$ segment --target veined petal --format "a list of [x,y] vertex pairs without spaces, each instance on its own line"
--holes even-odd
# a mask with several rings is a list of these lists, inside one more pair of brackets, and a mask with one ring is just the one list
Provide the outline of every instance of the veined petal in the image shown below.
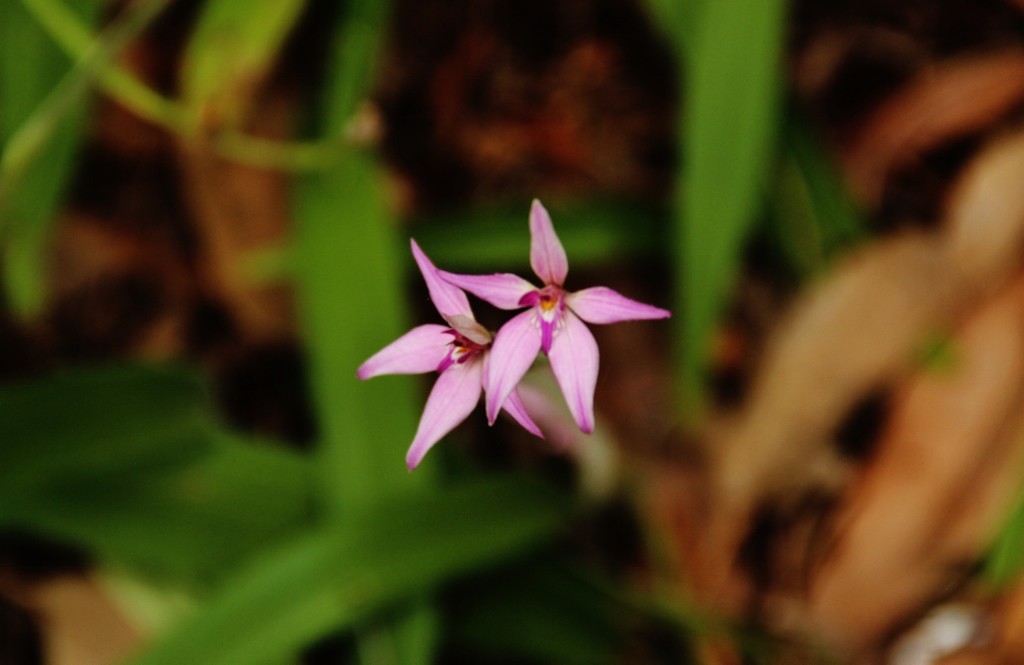
[[499,273],[488,275],[466,275],[439,271],[440,275],[451,284],[464,290],[501,309],[510,310],[523,307],[522,298],[532,292],[536,292],[536,287],[526,280],[516,275],[508,273]]
[[417,432],[406,456],[407,467],[411,470],[418,465],[430,448],[464,420],[472,411],[478,402],[482,388],[481,376],[482,364],[477,359],[463,364],[454,364],[441,373],[428,398],[419,425]]
[[508,321],[498,332],[490,351],[487,372],[484,378],[484,386],[486,393],[486,408],[489,422],[493,424],[499,410],[534,361],[540,349],[541,338],[534,321],[535,311],[531,309],[517,315]]
[[555,233],[549,214],[540,202],[535,199],[532,205],[530,215],[531,247],[531,266],[537,276],[547,284],[554,284],[560,286],[564,283],[568,270],[568,265],[566,253],[559,239]]
[[593,431],[594,424],[593,401],[599,367],[599,353],[595,339],[582,321],[571,312],[566,312],[563,318],[563,328],[553,342],[549,358],[553,372],[573,417],[582,431],[589,434]]
[[439,271],[425,254],[414,240],[410,240],[413,255],[427,285],[430,297],[435,307],[442,317],[459,315],[463,315],[472,318],[472,311],[466,295],[456,286],[443,279]]
[[594,324],[605,324],[633,320],[668,318],[672,314],[667,310],[635,301],[626,297],[607,287],[593,287],[566,295],[566,303],[571,310],[584,321]]
[[525,429],[533,435],[543,439],[544,437],[541,431],[529,414],[517,388],[512,390],[502,408],[507,413],[518,423]]
[[357,377],[364,380],[380,375],[391,374],[415,374],[433,371],[448,353],[448,344],[451,340],[451,336],[446,334],[447,327],[437,324],[426,324],[412,329],[365,361],[357,370]]

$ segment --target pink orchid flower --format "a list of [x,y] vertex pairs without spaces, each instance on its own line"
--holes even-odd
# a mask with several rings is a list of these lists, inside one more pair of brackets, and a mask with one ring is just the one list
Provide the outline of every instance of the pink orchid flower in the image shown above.
[[[448,325],[428,324],[414,328],[372,356],[357,369],[357,377],[363,380],[385,374],[414,374],[436,371],[440,374],[428,398],[414,438],[406,457],[407,467],[411,470],[417,466],[432,446],[468,417],[478,402],[483,388],[482,378],[486,373],[492,339],[492,334],[475,320],[466,295],[457,287],[441,278],[440,273],[415,242],[411,241],[412,252],[427,285],[432,302]],[[530,433],[543,438],[539,429],[529,416],[517,392],[512,390],[503,401],[504,410]]]
[[564,249],[555,232],[549,215],[539,201],[533,200],[530,216],[531,245],[530,266],[545,285],[539,288],[514,274],[462,275],[440,271],[444,279],[501,309],[530,308],[510,319],[498,332],[493,343],[488,370],[483,377],[488,418],[491,424],[541,350],[548,356],[553,372],[574,419],[583,432],[592,433],[594,424],[593,399],[599,367],[599,353],[595,339],[584,323],[605,324],[633,320],[668,318],[669,311],[626,298],[610,288],[598,286],[570,293],[563,287],[568,271],[568,263]]

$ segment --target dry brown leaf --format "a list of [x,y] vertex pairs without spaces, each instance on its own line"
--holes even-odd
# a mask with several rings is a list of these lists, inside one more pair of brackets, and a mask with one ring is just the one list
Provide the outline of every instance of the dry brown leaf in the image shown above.
[[96,581],[88,577],[70,576],[57,578],[30,588],[26,593],[26,603],[40,615],[47,664],[53,665],[111,665],[121,662],[141,644],[141,637],[125,618],[120,610]]
[[899,622],[920,609],[962,572],[962,567],[981,554],[1010,501],[1024,469],[1020,415],[1024,399],[1024,278],[1018,278],[1013,287],[980,309],[954,338],[954,367],[921,371],[907,386],[897,400],[877,456],[845,502],[836,523],[837,541],[831,557],[814,578],[809,604],[816,623],[841,643],[862,649],[874,645]]
[[[256,168],[220,157],[210,145],[184,144],[179,158],[186,194],[195,218],[195,232],[198,236],[200,258],[197,265],[206,294],[226,305],[235,318],[243,337],[250,340],[272,340],[292,336],[293,319],[290,299],[283,285],[256,285],[248,282],[244,273],[245,262],[253,252],[281,247],[288,231],[288,173]],[[285,100],[265,105],[257,126],[250,129],[264,137],[285,140],[290,119],[291,101]]]
[[946,213],[945,225],[952,259],[965,280],[977,291],[988,291],[997,288],[1016,272],[1024,257],[1024,130],[999,139],[984,149],[970,164],[951,194]]
[[846,149],[843,159],[849,185],[862,201],[873,207],[880,201],[887,177],[895,169],[907,164],[928,149],[957,136],[962,136],[985,127],[1024,97],[1024,52],[1012,50],[955,60],[941,64],[906,87],[881,106],[863,124],[857,136]]

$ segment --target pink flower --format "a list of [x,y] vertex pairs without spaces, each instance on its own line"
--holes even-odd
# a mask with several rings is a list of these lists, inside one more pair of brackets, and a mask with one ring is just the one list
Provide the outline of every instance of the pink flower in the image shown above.
[[[440,273],[415,242],[411,241],[412,251],[429,291],[432,302],[448,325],[428,324],[414,328],[372,356],[357,369],[357,376],[363,380],[386,374],[413,374],[436,371],[440,374],[428,398],[414,438],[406,457],[407,466],[411,470],[417,466],[431,447],[463,421],[472,412],[479,400],[489,360],[492,334],[475,320],[466,296],[460,289],[441,278]],[[502,404],[506,412],[529,432],[543,439],[541,432],[527,413],[517,392],[513,391],[503,397]]]
[[599,352],[593,336],[583,322],[599,325],[631,320],[668,318],[670,311],[628,299],[608,287],[594,287],[575,292],[567,292],[563,285],[568,272],[567,257],[545,208],[535,199],[530,212],[531,247],[531,267],[545,285],[539,288],[514,274],[462,275],[441,271],[440,275],[450,283],[475,295],[501,309],[530,308],[510,319],[497,333],[492,346],[490,363],[483,378],[488,419],[492,422],[540,351],[548,356],[556,379],[576,422],[584,433],[593,431],[593,398],[599,366]]

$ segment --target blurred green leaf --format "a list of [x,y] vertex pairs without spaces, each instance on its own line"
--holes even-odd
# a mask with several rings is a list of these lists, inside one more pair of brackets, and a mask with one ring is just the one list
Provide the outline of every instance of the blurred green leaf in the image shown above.
[[157,469],[133,468],[115,477],[83,474],[48,486],[5,507],[15,525],[82,546],[103,562],[120,565],[145,574],[192,586],[214,584],[247,557],[310,524],[309,466],[299,455],[278,448],[219,440],[215,449],[186,467]]
[[773,235],[789,264],[799,277],[807,278],[822,270],[841,253],[857,245],[867,236],[860,215],[852,199],[845,189],[835,165],[805,122],[791,113],[785,124],[783,136],[784,150],[775,178],[770,200]]
[[235,440],[220,432],[210,418],[207,392],[193,374],[172,368],[149,368],[124,366],[71,372],[0,390],[0,517],[0,524],[24,528],[81,545],[101,559],[186,582],[209,582],[240,559],[308,521],[310,510],[308,462],[287,451]]
[[97,483],[112,480],[131,469],[186,461],[209,449],[208,431],[211,424],[206,412],[205,390],[193,374],[169,367],[118,366],[64,372],[54,376],[0,389],[0,496],[7,500],[41,485],[58,485],[77,477],[93,478]]
[[1022,492],[996,537],[994,544],[985,562],[985,576],[991,584],[998,586],[1004,586],[1019,578],[1024,571],[1024,492]]
[[285,40],[305,6],[305,0],[208,0],[203,3],[199,18],[186,50],[182,77],[184,94],[195,123],[212,121],[216,125],[236,126],[242,121],[255,89],[271,68]]
[[677,228],[681,254],[677,311],[682,312],[680,386],[687,414],[693,416],[702,403],[702,377],[706,366],[710,335],[732,285],[743,244],[760,203],[765,174],[772,156],[779,99],[779,71],[786,4],[783,0],[723,0],[704,4],[691,48],[686,51],[689,60],[685,78],[686,106],[681,125],[684,163]]
[[[395,226],[389,218],[379,170],[368,156],[349,148],[331,169],[301,181],[295,199],[298,228],[295,249],[300,304],[307,332],[307,347],[321,431],[317,454],[320,506],[326,520],[344,523],[358,511],[419,487],[430,480],[429,464],[410,475],[404,467],[405,451],[413,436],[419,406],[413,398],[417,380],[404,377],[359,383],[354,371],[368,357],[407,329],[404,277],[412,260],[405,250],[398,252]],[[315,123],[320,136],[340,136],[369,91],[374,62],[384,31],[390,3],[373,0],[346,2],[330,46],[326,75]],[[386,623],[361,625],[356,632],[358,657],[366,665],[381,663],[425,665],[432,660],[437,625],[433,608],[420,597]]]
[[[51,224],[73,166],[77,147],[81,139],[86,109],[79,94],[78,104],[51,119],[44,127],[34,128],[12,147],[12,141],[70,69],[69,61],[19,2],[8,0],[0,4],[0,143],[3,155],[0,161],[0,239],[3,246],[4,281],[10,303],[17,313],[30,314],[37,311],[42,302],[42,255]],[[93,0],[73,0],[70,9],[91,23],[95,16],[98,3]],[[18,148],[17,143],[26,143],[26,138],[32,145]],[[16,155],[27,149],[31,154]]]
[[[557,232],[565,247],[574,268],[639,257],[646,258],[665,252],[669,212],[631,201],[581,201],[551,204],[545,203],[552,215]],[[530,238],[528,223],[529,201],[524,201],[520,207],[488,209],[423,218],[412,220],[411,232],[436,263],[449,270],[493,272],[500,269],[517,269],[528,265]]]
[[568,506],[560,496],[538,483],[508,479],[468,484],[428,493],[410,493],[376,506],[353,520],[342,530],[326,528],[295,539],[261,557],[240,570],[215,598],[176,630],[132,661],[136,665],[199,663],[210,665],[244,663],[253,665],[279,661],[328,632],[354,626],[403,599],[416,596],[454,576],[512,556],[550,536],[567,515]]
[[624,612],[593,586],[588,586],[580,576],[548,562],[537,562],[530,565],[496,571],[492,574],[470,580],[458,590],[454,599],[453,640],[458,647],[479,655],[481,661],[486,662],[489,655],[528,657],[532,660],[569,665],[612,665],[621,661],[621,649],[625,635]]
[[[321,418],[320,467],[324,475],[320,486],[327,515],[342,518],[362,504],[370,503],[399,490],[409,490],[428,478],[422,470],[410,475],[404,467],[405,450],[413,436],[418,408],[414,396],[415,378],[382,379],[361,383],[354,372],[365,359],[408,329],[404,276],[413,259],[404,251],[399,252],[395,228],[387,213],[379,170],[368,156],[350,149],[333,169],[300,181],[295,200],[298,229],[295,247],[300,301],[306,326],[315,397]],[[367,91],[368,73],[386,12],[386,2],[353,2],[343,17],[331,56],[320,124],[322,130],[345,124],[358,100]]]
[[[0,233],[4,246],[5,284],[13,310],[24,315],[35,313],[42,304],[45,255],[52,228],[52,222],[80,142],[89,86],[107,67],[119,50],[160,13],[171,0],[148,0],[137,3],[113,21],[96,39],[84,46],[70,71],[55,82],[51,79],[67,68],[57,46],[49,38],[74,32],[82,25],[77,11],[42,0],[23,0],[23,5],[7,4],[1,10],[13,15],[0,17],[0,43],[18,50],[17,54],[0,51],[0,100],[13,99],[11,103],[0,102]],[[32,77],[29,85],[21,76],[24,63],[21,49],[36,56],[26,69]],[[95,2],[80,2],[87,15],[96,14]],[[25,12],[15,16],[21,8],[31,9],[31,17]],[[15,31],[14,36],[2,34],[4,29]],[[44,37],[42,27],[54,34]]]

